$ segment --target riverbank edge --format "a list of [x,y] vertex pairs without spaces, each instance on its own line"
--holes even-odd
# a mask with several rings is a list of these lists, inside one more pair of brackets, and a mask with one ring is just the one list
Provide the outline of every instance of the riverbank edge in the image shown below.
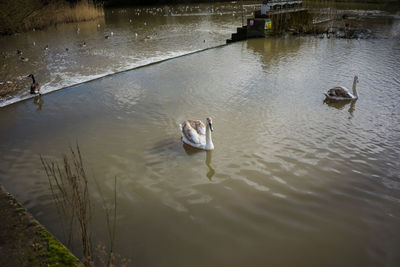
[[1,220],[0,229],[0,266],[83,266],[79,259],[75,256],[59,241],[22,206],[0,183],[0,216]]

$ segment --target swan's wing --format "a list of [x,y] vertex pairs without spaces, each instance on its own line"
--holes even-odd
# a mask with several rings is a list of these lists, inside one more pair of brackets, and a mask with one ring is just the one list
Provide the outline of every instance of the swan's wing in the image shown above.
[[351,98],[352,96],[347,88],[339,86],[332,88],[328,90],[328,95],[332,97],[338,97]]
[[206,131],[206,128],[203,122],[199,120],[189,120],[187,121],[194,130],[200,135],[205,135]]
[[191,143],[196,145],[197,144],[202,144],[205,139],[205,135],[199,133],[196,129],[197,127],[198,129],[198,123],[197,121],[193,121],[187,120],[189,121],[186,121],[180,126],[182,135],[185,138]]
[[192,128],[185,131],[185,135],[188,140],[195,144],[199,144],[200,142],[199,136],[196,131]]

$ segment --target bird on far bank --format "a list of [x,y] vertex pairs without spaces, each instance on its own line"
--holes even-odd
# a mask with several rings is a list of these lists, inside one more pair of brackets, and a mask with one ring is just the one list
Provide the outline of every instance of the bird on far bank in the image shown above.
[[356,86],[358,82],[358,77],[359,76],[355,75],[352,88],[353,93],[349,93],[351,92],[346,88],[341,86],[339,86],[329,89],[327,93],[325,93],[326,99],[330,100],[339,101],[354,100],[358,99],[358,93],[356,87]]
[[40,96],[40,84],[36,82],[33,74],[30,74],[28,77],[32,78],[32,83],[30,89],[30,94],[39,94]]

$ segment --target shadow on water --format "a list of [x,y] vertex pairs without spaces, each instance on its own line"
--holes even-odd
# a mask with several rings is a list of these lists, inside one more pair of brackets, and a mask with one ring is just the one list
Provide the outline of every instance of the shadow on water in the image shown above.
[[215,171],[213,167],[211,165],[212,159],[212,155],[213,151],[209,150],[201,150],[193,147],[184,143],[183,143],[182,147],[183,147],[187,155],[191,156],[205,151],[206,155],[205,163],[208,169],[208,171],[206,174],[207,178],[211,181],[213,176],[215,175]]
[[181,153],[181,149],[180,144],[181,142],[179,138],[171,137],[172,138],[167,138],[160,141],[154,143],[149,151],[153,154],[166,155],[174,155],[180,153]]
[[339,110],[343,110],[348,104],[350,104],[349,108],[347,111],[349,112],[350,116],[349,118],[351,119],[355,110],[355,102],[356,104],[357,100],[355,100],[337,101],[326,99],[322,102],[328,105],[330,107],[335,108]]
[[191,156],[194,155],[198,154],[199,153],[204,152],[204,150],[199,149],[186,144],[182,142],[182,146],[187,155]]

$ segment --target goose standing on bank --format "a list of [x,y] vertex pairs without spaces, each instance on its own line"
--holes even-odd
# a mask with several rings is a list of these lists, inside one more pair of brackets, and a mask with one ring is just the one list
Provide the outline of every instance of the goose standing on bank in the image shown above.
[[183,142],[193,147],[200,149],[209,150],[213,150],[214,147],[211,136],[211,132],[213,131],[212,120],[210,117],[206,119],[206,127],[203,122],[199,120],[188,120],[179,125],[182,137]]
[[350,91],[346,88],[341,86],[339,86],[329,89],[327,93],[325,93],[327,99],[331,100],[340,101],[350,100],[354,100],[358,99],[358,95],[356,87],[356,85],[358,82],[358,78],[357,74],[354,78],[352,90],[353,92],[353,94],[349,92]]
[[32,83],[30,89],[30,93],[33,94],[40,94],[40,84],[36,82],[33,74],[30,74],[28,77],[32,78]]

